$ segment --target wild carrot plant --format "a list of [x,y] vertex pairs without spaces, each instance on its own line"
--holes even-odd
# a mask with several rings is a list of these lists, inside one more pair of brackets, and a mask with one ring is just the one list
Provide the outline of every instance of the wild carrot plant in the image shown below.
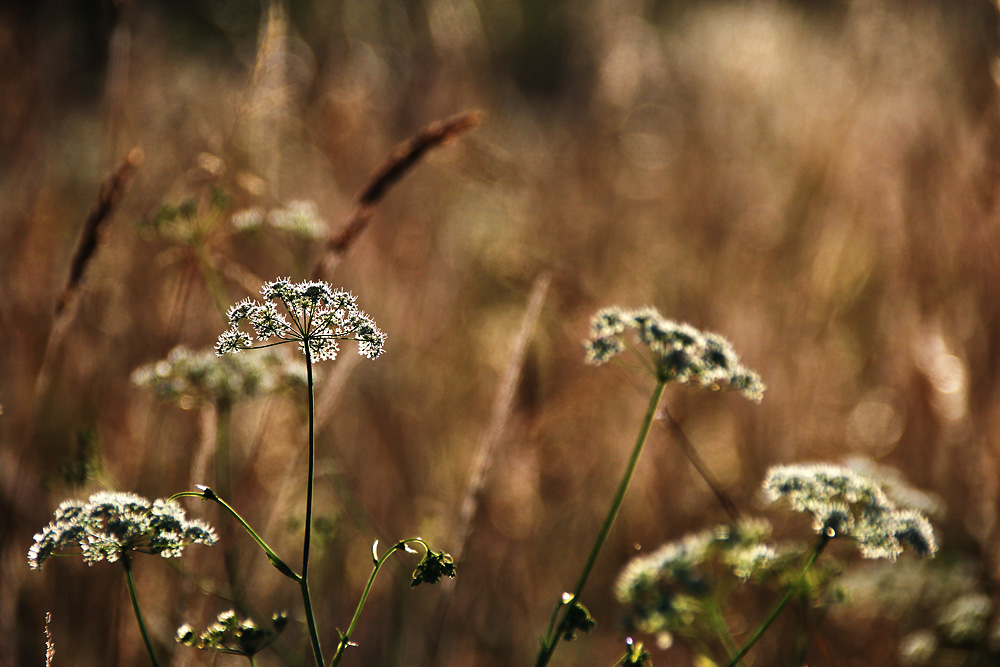
[[[292,283],[288,278],[265,283],[261,291],[265,301],[244,300],[230,308],[227,315],[231,328],[220,335],[216,347],[217,354],[238,353],[256,347],[269,347],[294,341],[305,357],[308,404],[308,472],[301,568],[297,574],[281,560],[228,504],[206,487],[196,494],[219,503],[237,518],[280,571],[299,585],[315,662],[320,667],[326,664],[313,607],[309,578],[315,474],[315,410],[313,365],[317,360],[334,360],[339,352],[339,340],[357,341],[359,354],[373,360],[382,354],[386,337],[372,319],[357,307],[355,297],[322,281]],[[421,545],[425,553],[414,575],[414,584],[439,581],[442,576],[455,577],[455,569],[450,557],[442,552],[435,553],[420,537],[401,541],[381,559],[373,546],[374,569],[347,631],[339,631],[332,664],[339,664],[346,649],[351,645],[350,638],[378,572],[389,556],[397,551],[411,551],[410,544]],[[255,345],[249,333],[239,327],[248,321],[259,344]]]
[[[564,593],[554,608],[535,664],[540,667],[549,663],[561,639],[572,640],[579,631],[588,632],[596,623],[580,598],[596,560],[609,535],[622,504],[667,384],[692,384],[714,389],[728,388],[736,390],[752,401],[760,401],[765,387],[757,374],[742,365],[728,341],[715,333],[704,333],[689,325],[668,320],[652,307],[629,312],[618,308],[607,308],[597,313],[592,321],[591,338],[585,343],[587,363],[598,365],[614,361],[639,370],[651,376],[655,383],[636,441],[603,523],[572,591]],[[621,358],[627,349],[635,360],[629,364]]]
[[184,548],[192,544],[215,545],[217,538],[211,526],[199,520],[188,520],[179,504],[171,499],[150,501],[133,493],[99,492],[91,496],[87,501],[69,500],[62,502],[54,513],[53,521],[34,537],[34,543],[28,551],[29,567],[39,570],[50,557],[79,553],[88,565],[103,561],[122,564],[133,611],[149,657],[155,666],[160,664],[154,651],[140,607],[132,570],[132,559],[136,553],[147,553],[169,558],[181,556]]
[[[779,544],[772,541],[770,523],[759,519],[747,519],[730,526],[719,526],[667,544],[650,554],[634,559],[621,573],[616,588],[617,598],[626,605],[628,630],[656,635],[661,645],[670,645],[675,635],[686,641],[697,654],[730,667],[740,663],[795,597],[816,605],[825,603],[840,567],[834,563],[819,569],[816,564],[832,540],[852,542],[864,558],[895,560],[907,547],[919,556],[932,557],[937,549],[931,526],[921,512],[896,504],[875,481],[848,468],[828,464],[777,466],[769,470],[762,488],[771,501],[811,515],[816,540],[811,547],[803,543]],[[738,644],[726,620],[725,605],[731,593],[748,584],[778,587],[783,593],[757,628]]]
[[252,618],[239,618],[234,611],[228,610],[219,614],[216,621],[196,636],[193,628],[186,624],[177,629],[176,640],[181,644],[207,651],[245,656],[252,667],[255,663],[254,656],[272,643],[286,626],[288,618],[287,613],[273,613],[269,627],[260,627]]
[[[356,341],[360,355],[374,360],[382,354],[386,337],[371,318],[357,307],[355,296],[320,281],[296,283],[283,278],[263,285],[264,302],[244,299],[227,312],[230,328],[221,334],[216,345],[217,363],[180,347],[167,360],[138,370],[132,378],[136,383],[153,387],[163,397],[183,403],[209,404],[226,416],[236,399],[272,390],[296,375],[283,371],[288,365],[268,351],[258,364],[220,359],[227,355],[294,342],[305,357],[305,385],[308,401],[308,471],[301,567],[296,573],[239,514],[229,502],[206,485],[152,503],[132,494],[98,493],[87,502],[67,501],[59,506],[53,522],[37,536],[28,556],[30,566],[37,569],[50,557],[77,548],[89,563],[103,560],[123,562],[134,611],[152,663],[159,665],[142,618],[130,565],[132,552],[156,553],[165,557],[177,556],[190,543],[216,544],[217,536],[205,523],[187,521],[176,499],[192,496],[215,502],[244,528],[276,569],[299,586],[312,652],[317,667],[340,664],[379,570],[392,555],[401,551],[415,554],[414,545],[425,551],[413,574],[412,585],[434,583],[457,574],[454,562],[446,552],[435,551],[419,536],[402,540],[380,557],[377,540],[372,550],[373,570],[346,631],[339,631],[332,661],[325,661],[309,583],[316,454],[315,429],[314,362],[336,359],[341,341]],[[284,611],[273,616],[269,627],[262,627],[255,621],[227,610],[199,635],[189,624],[182,625],[176,632],[177,642],[204,650],[244,656],[253,665],[255,655],[270,644],[288,621]],[[241,327],[248,322],[254,337]],[[229,462],[218,460],[220,467]]]

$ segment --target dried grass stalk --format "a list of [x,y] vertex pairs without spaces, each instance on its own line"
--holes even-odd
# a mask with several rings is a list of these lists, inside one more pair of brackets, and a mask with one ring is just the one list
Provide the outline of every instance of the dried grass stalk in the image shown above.
[[454,115],[432,123],[400,145],[373,173],[358,195],[355,207],[342,225],[339,232],[331,236],[326,245],[326,251],[314,270],[314,277],[328,276],[355,240],[366,227],[377,205],[384,197],[390,188],[394,185],[433,148],[447,145],[482,122],[483,113],[475,110]]
[[84,225],[71,262],[69,277],[57,301],[55,312],[58,316],[62,312],[82,280],[84,273],[98,250],[101,229],[110,218],[144,156],[142,150],[137,147],[132,149],[117,169],[101,185],[97,201],[90,211]]

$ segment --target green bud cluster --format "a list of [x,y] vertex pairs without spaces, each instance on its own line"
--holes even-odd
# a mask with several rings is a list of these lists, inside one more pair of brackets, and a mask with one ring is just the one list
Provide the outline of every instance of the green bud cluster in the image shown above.
[[287,612],[280,612],[272,615],[270,627],[261,627],[251,618],[239,618],[234,611],[228,610],[219,614],[216,621],[199,634],[188,624],[181,625],[176,632],[176,641],[184,645],[204,650],[236,655],[252,656],[269,646],[286,627],[288,619]]

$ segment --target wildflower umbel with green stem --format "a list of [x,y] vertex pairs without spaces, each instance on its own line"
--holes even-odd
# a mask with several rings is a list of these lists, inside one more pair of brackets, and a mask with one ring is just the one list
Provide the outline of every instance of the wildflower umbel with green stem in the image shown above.
[[785,501],[796,511],[810,513],[813,518],[813,528],[819,538],[804,567],[797,586],[790,587],[761,624],[728,663],[726,667],[735,667],[765,633],[788,603],[830,541],[837,537],[843,537],[855,543],[864,558],[896,560],[906,546],[922,557],[933,557],[938,549],[930,522],[918,511],[897,506],[874,481],[845,467],[826,464],[807,464],[788,466],[775,466],[769,470],[763,485],[765,493],[772,502]]
[[[656,414],[665,386],[669,383],[694,384],[715,389],[728,388],[736,390],[752,401],[760,401],[765,387],[756,373],[742,366],[728,341],[716,334],[702,332],[690,325],[677,323],[663,317],[653,308],[628,311],[618,308],[607,308],[597,313],[593,319],[590,339],[585,343],[586,359],[591,364],[600,365],[614,360],[623,363],[619,357],[628,348],[639,359],[640,369],[652,376],[656,382],[632,452],[607,514],[575,586],[571,592],[564,593],[553,612],[536,661],[536,667],[547,665],[561,639],[573,640],[577,631],[588,631],[596,624],[579,599],[598,555],[609,535],[622,503]],[[638,346],[625,336],[629,331],[634,332]]]
[[[896,505],[876,481],[843,466],[823,465],[774,466],[767,474],[763,487],[768,499],[790,505],[793,510],[811,513],[817,539],[811,548],[770,543],[770,525],[764,520],[750,519],[689,535],[631,561],[621,573],[615,589],[618,599],[627,605],[626,624],[629,629],[662,637],[680,636],[697,652],[716,664],[734,667],[742,661],[795,597],[813,603],[824,598],[833,571],[815,567],[830,542],[837,538],[854,542],[865,558],[895,559],[906,546],[921,556],[932,556],[937,548],[927,519],[914,510]],[[734,590],[733,582],[778,583],[784,592],[762,622],[737,647],[722,614],[723,601]]]
[[[191,477],[198,481],[206,481],[208,461],[214,457],[214,490],[223,498],[231,498],[231,429],[234,407],[243,401],[306,387],[306,371],[298,359],[279,348],[268,349],[255,354],[217,356],[213,349],[192,350],[180,344],[171,350],[166,358],[137,368],[130,377],[134,385],[151,389],[159,399],[173,403],[185,409],[197,409],[202,412],[200,444],[193,454]],[[246,608],[246,593],[244,583],[236,574],[240,569],[236,545],[228,540],[227,525],[223,525],[223,558],[234,605]]]
[[131,562],[134,553],[149,553],[168,558],[181,556],[185,547],[196,543],[214,545],[217,541],[214,530],[203,521],[186,519],[184,510],[172,499],[158,499],[152,502],[136,494],[120,492],[101,492],[91,495],[86,502],[74,499],[62,502],[55,512],[53,521],[34,537],[34,543],[28,551],[29,567],[39,569],[52,556],[80,553],[88,565],[101,561],[122,563],[133,610],[150,659],[155,667],[159,664],[148,635],[136,592]]
[[456,569],[451,556],[443,552],[434,552],[426,542],[420,538],[409,538],[398,542],[388,551],[380,557],[378,553],[378,541],[376,540],[372,547],[373,568],[347,630],[341,633],[331,667],[336,667],[340,662],[347,648],[353,645],[350,640],[358,620],[367,600],[375,579],[380,569],[391,556],[399,551],[410,553],[418,553],[409,545],[417,544],[424,548],[425,555],[413,572],[411,586],[415,587],[423,583],[436,584],[443,577],[455,578]]
[[272,643],[287,625],[288,613],[280,612],[272,614],[270,627],[262,627],[250,618],[240,618],[232,609],[218,614],[216,621],[196,636],[194,629],[186,623],[177,629],[175,637],[178,643],[203,650],[246,657],[252,667],[255,663],[254,656]]
[[688,535],[632,560],[623,570],[615,586],[616,597],[627,606],[623,620],[628,631],[656,635],[658,643],[670,644],[676,635],[688,642],[695,651],[715,664],[727,659],[738,650],[726,624],[722,608],[723,602],[736,582],[761,581],[771,576],[789,558],[767,542],[771,528],[767,522],[759,519],[742,519],[732,525],[721,525]]
[[[218,338],[216,354],[235,353],[255,347],[251,336],[239,326],[245,321],[249,322],[262,348],[295,341],[306,358],[308,397],[308,475],[302,562],[299,580],[314,657],[319,667],[325,664],[313,610],[308,580],[314,492],[315,460],[315,404],[312,366],[314,360],[331,360],[336,358],[340,340],[356,340],[360,354],[371,359],[377,358],[383,351],[385,336],[368,316],[357,307],[355,297],[322,281],[292,283],[290,279],[279,279],[265,284],[261,290],[264,302],[245,299],[229,309],[227,316],[231,327]],[[277,309],[280,301],[291,321]]]

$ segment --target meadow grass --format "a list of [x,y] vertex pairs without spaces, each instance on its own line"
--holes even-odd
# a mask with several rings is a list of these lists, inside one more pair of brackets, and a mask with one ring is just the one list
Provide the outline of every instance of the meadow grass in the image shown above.
[[[327,663],[372,575],[371,546],[415,534],[457,556],[454,585],[407,593],[413,564],[394,550],[371,587],[341,664],[532,664],[556,608],[555,627],[574,606],[559,604],[595,553],[579,601],[598,626],[572,643],[560,638],[549,664],[683,664],[731,661],[773,615],[743,662],[986,664],[996,660],[997,465],[996,263],[997,11],[993,3],[619,3],[566,8],[549,3],[416,2],[405,8],[349,0],[292,4],[284,14],[250,5],[225,15],[179,3],[176,12],[131,2],[105,21],[67,23],[5,12],[0,107],[0,276],[6,288],[0,314],[7,352],[0,356],[0,664],[143,664],[150,652],[182,664],[210,658],[176,643],[175,628],[190,624],[193,644],[218,623],[224,647],[248,620],[270,633],[272,612],[289,609],[289,622],[254,659],[259,665],[308,664],[314,652],[301,592],[220,503],[202,501],[185,508],[217,530],[219,546],[185,549],[183,559],[131,558],[147,642],[138,628],[123,568],[64,558],[28,573],[24,551],[62,501],[120,489],[159,499],[203,483],[233,508],[293,573],[302,547],[307,489],[312,484],[310,596]],[[164,384],[130,382],[135,369],[197,357],[219,336],[227,308],[274,276],[330,281],[360,295],[391,338],[386,357],[370,365],[353,356],[315,365],[314,479],[310,483],[305,364],[283,384],[227,402],[203,388],[182,399]],[[769,386],[760,406],[725,393],[668,383],[604,546],[594,547],[657,382],[620,365],[596,369],[581,362],[580,341],[595,310],[613,303],[655,303],[665,315],[725,333]],[[885,491],[907,479],[937,500],[923,505],[892,501],[930,516],[941,544],[938,559],[868,559],[850,535],[829,540],[808,569],[820,540],[807,516],[768,500],[760,484],[774,465],[818,462],[853,467],[852,459],[871,460],[903,477],[875,476]],[[714,597],[694,597],[663,570],[648,594],[680,596],[689,625],[664,625],[642,605],[618,600],[622,571],[636,558],[764,516],[774,527],[746,556],[778,553],[780,566],[743,580],[729,559],[736,540],[714,542],[694,572]],[[370,187],[406,136],[444,137],[388,192]],[[550,284],[527,339],[520,327],[539,276]],[[326,222],[361,220],[346,250],[328,246],[344,230]],[[72,260],[80,238],[97,238],[81,273]],[[472,132],[456,111],[476,108],[489,120]],[[129,163],[116,196],[99,193]],[[142,146],[141,166],[125,158],[131,146]],[[363,193],[377,193],[376,206],[358,206]]]

